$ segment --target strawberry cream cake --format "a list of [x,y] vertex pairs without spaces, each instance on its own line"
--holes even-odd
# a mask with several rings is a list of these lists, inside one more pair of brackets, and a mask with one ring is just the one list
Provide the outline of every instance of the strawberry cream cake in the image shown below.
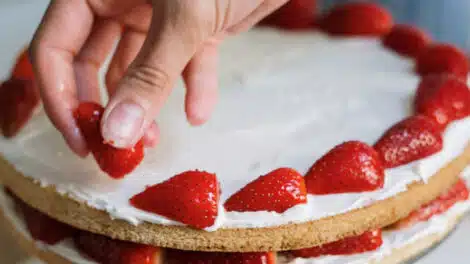
[[464,53],[452,45],[434,42],[421,30],[411,26],[394,24],[391,15],[379,6],[367,3],[349,3],[334,8],[313,22],[292,19],[287,23],[275,16],[286,16],[298,1],[293,1],[266,20],[267,24],[305,30],[295,31],[269,27],[259,28],[227,40],[221,49],[219,103],[211,120],[202,127],[191,127],[186,121],[183,107],[184,91],[181,84],[176,88],[157,119],[161,132],[160,143],[156,149],[145,149],[141,141],[131,149],[117,149],[102,140],[99,127],[103,106],[94,102],[82,102],[73,113],[92,154],[86,159],[79,159],[71,153],[42,110],[28,56],[20,55],[9,79],[0,88],[0,123],[4,138],[0,139],[0,178],[7,191],[0,195],[3,212],[24,244],[51,263],[271,263],[275,263],[277,254],[279,263],[352,263],[401,261],[432,245],[448,232],[467,208],[468,193],[466,180],[459,177],[470,162],[470,91],[467,84],[469,64]]

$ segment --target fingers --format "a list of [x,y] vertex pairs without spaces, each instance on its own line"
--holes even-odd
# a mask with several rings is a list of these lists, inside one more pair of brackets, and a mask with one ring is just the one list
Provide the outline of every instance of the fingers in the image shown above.
[[93,15],[85,1],[79,0],[54,0],[50,5],[37,31],[32,44],[32,58],[35,72],[44,104],[45,109],[52,122],[63,135],[66,141],[73,151],[82,156],[87,155],[87,148],[73,117],[72,112],[78,104],[73,67],[74,57],[82,47],[86,40],[92,27],[93,19]]
[[121,33],[121,26],[118,22],[111,20],[103,20],[96,22],[91,33],[83,47],[75,59],[75,68],[76,83],[79,101],[92,101],[100,103],[100,96],[99,71],[106,59],[113,49],[115,41],[117,40]]
[[187,66],[183,74],[187,90],[185,102],[185,109],[188,120],[192,125],[201,125],[209,119],[215,105],[217,97],[218,79],[217,71],[218,59],[218,42],[211,42],[203,47],[201,51],[197,52],[190,62]]
[[265,17],[289,1],[287,0],[266,0],[261,4],[250,14],[239,23],[238,23],[227,30],[231,33],[237,33],[245,31],[249,29],[255,25]]
[[154,15],[151,27],[141,51],[127,70],[125,76],[120,82],[105,111],[102,122],[102,132],[105,140],[112,142],[114,146],[124,148],[133,146],[142,136],[144,131],[148,128],[168,97],[175,82],[205,37],[201,33],[200,28],[189,19],[193,16],[181,16],[179,7],[175,7],[171,1],[157,1],[161,6],[155,7],[155,12],[162,12]]

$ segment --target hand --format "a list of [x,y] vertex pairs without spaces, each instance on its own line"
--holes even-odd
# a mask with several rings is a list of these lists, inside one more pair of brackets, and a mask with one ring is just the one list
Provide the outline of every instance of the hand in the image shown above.
[[217,74],[218,46],[225,36],[248,29],[288,0],[78,0],[52,0],[32,43],[32,58],[46,112],[57,129],[62,132],[67,143],[77,154],[84,156],[89,152],[71,113],[81,101],[100,101],[98,71],[120,37],[119,43],[106,75],[106,84],[110,100],[106,108],[101,125],[103,138],[118,147],[125,148],[133,145],[143,136],[147,145],[155,145],[158,139],[158,129],[154,120],[178,78],[182,73],[187,88],[185,107],[188,121],[193,125],[200,125],[208,119],[215,104],[217,93]]

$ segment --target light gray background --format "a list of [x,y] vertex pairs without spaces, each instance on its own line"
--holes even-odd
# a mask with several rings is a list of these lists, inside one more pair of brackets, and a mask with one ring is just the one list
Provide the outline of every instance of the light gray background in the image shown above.
[[[45,9],[48,1],[44,0],[0,0],[0,79],[6,77],[16,55],[29,40]],[[442,244],[437,248],[416,262],[419,264],[436,264],[447,263],[460,264],[469,263],[470,252],[469,248],[470,244],[470,219],[467,217],[456,231]],[[0,226],[0,263],[11,264],[15,263],[20,259],[25,257],[21,250],[16,248],[5,231]],[[460,25],[466,27],[470,27],[470,25]]]

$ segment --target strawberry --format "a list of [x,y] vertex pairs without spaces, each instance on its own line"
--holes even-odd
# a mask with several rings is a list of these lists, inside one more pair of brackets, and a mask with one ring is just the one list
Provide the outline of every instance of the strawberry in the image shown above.
[[390,13],[382,7],[374,3],[356,2],[352,2],[338,5],[328,12],[319,22],[320,28],[324,31],[332,35],[345,36],[381,36],[388,33],[391,29],[393,25],[393,19]]
[[134,170],[141,162],[144,156],[144,147],[142,139],[133,147],[129,149],[118,149],[105,142],[101,134],[100,123],[104,109],[101,105],[91,102],[80,103],[78,108],[74,112],[74,116],[79,127],[87,143],[88,147],[92,153],[100,168],[110,176],[117,179],[122,178]]
[[421,52],[416,61],[416,72],[422,76],[430,74],[440,74],[445,73],[452,74],[458,77],[466,80],[469,70],[469,63],[467,58],[464,52],[458,48],[452,45],[448,44],[434,44],[436,45],[431,45],[426,48]]
[[426,48],[431,41],[431,39],[425,32],[418,28],[413,26],[407,25],[395,25],[392,29],[388,34],[384,36],[383,40],[383,45],[401,55],[410,57],[415,58]]
[[428,117],[417,115],[408,118],[396,124],[384,133],[382,137],[378,140],[374,146],[382,159],[383,163],[386,168],[391,168],[406,164],[429,156],[441,150],[443,145],[442,138],[438,124]]
[[34,73],[32,65],[29,58],[28,49],[25,49],[18,57],[15,65],[12,72],[12,78],[15,78],[25,80],[34,80]]
[[466,117],[470,115],[470,90],[466,83],[450,75],[430,75],[423,77],[417,91],[414,102],[415,112],[421,114],[425,115],[435,120],[441,127],[443,129],[452,121]]
[[456,203],[460,201],[464,201],[468,199],[469,195],[469,191],[465,183],[462,179],[458,179],[460,180],[455,184],[448,190],[442,194],[437,198],[429,203],[422,206],[418,209],[409,214],[407,217],[397,222],[391,226],[391,228],[398,229],[405,228],[413,225],[416,223],[429,220],[432,216],[441,214],[445,212],[450,208]]
[[15,195],[10,190],[6,189],[6,193],[14,200],[16,210],[22,215],[26,223],[27,228],[33,238],[34,239],[50,245],[54,245],[65,239],[73,236],[77,231],[77,230],[70,226],[53,219],[39,211],[30,206],[24,202]]
[[81,231],[78,235],[74,237],[74,243],[81,252],[94,260],[102,264],[159,264],[161,252],[159,248],[147,245],[138,244],[124,241],[116,240],[103,236],[84,231]]
[[234,253],[212,252],[204,252],[186,251],[174,250],[170,249],[166,251],[165,257],[166,255],[165,263],[170,264],[276,264],[276,254],[272,252],[244,253]]
[[199,229],[210,227],[214,224],[218,214],[219,194],[219,186],[215,174],[199,171],[186,171],[171,178],[163,182],[147,188],[145,191],[132,197],[130,201],[133,206],[142,210],[155,213],[169,218]]
[[231,196],[226,202],[224,206],[227,211],[237,211],[241,212],[250,211],[274,211],[280,213],[282,213],[293,206],[306,203],[306,189],[304,180],[301,174],[294,170],[289,168],[280,168],[256,179],[248,184],[236,193]]
[[378,230],[369,231],[357,236],[350,237],[337,241],[310,248],[303,249],[291,251],[291,254],[296,257],[307,258],[311,258],[320,256],[325,255],[348,255],[361,253],[375,250],[379,248],[383,242],[381,229],[376,229]]
[[0,124],[3,135],[8,138],[15,136],[25,125],[33,115],[34,111],[39,104],[40,98],[33,81],[13,78],[0,85]]
[[384,181],[384,170],[379,156],[374,149],[364,143],[356,141],[350,141],[339,145],[334,148],[314,163],[314,164],[306,175],[305,179],[308,193],[315,194],[326,194],[343,193],[373,191],[383,187]]
[[281,28],[288,29],[302,29],[311,28],[314,24],[316,9],[316,0],[290,0],[283,6],[276,11],[265,19],[262,23],[264,24],[271,25]]

